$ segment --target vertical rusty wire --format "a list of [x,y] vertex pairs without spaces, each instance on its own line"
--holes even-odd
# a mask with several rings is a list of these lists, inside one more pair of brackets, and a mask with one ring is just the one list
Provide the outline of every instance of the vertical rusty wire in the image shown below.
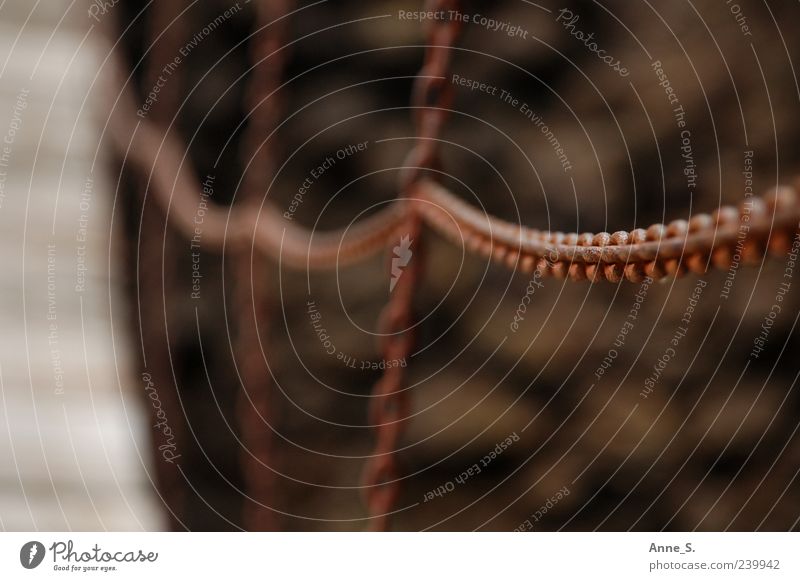
[[[240,464],[247,494],[242,506],[242,520],[244,529],[258,531],[278,529],[275,511],[270,508],[275,502],[275,474],[271,465],[275,461],[272,452],[271,426],[275,418],[269,368],[263,356],[261,343],[265,338],[269,324],[269,295],[268,282],[271,271],[264,256],[254,251],[253,245],[235,248],[233,258],[234,289],[233,314],[236,328],[235,353],[241,386],[237,396],[237,414],[242,443]],[[288,0],[261,0],[255,3],[256,18],[255,31],[249,42],[250,59],[252,67],[244,99],[248,119],[241,146],[242,166],[246,168],[236,203],[249,206],[247,211],[257,212],[268,185],[274,175],[277,149],[274,138],[267,139],[278,123],[283,109],[279,92],[285,62],[286,18],[292,3]]]
[[[183,409],[170,363],[171,344],[167,332],[168,297],[175,295],[176,282],[173,274],[178,260],[176,250],[170,241],[171,230],[168,220],[153,199],[153,194],[147,191],[147,175],[136,177],[141,213],[138,248],[137,286],[141,334],[145,371],[151,378],[179,450],[184,442],[185,430]],[[142,92],[146,95],[163,75],[164,66],[173,61],[186,35],[183,18],[176,18],[185,7],[185,0],[172,2],[154,2],[150,7],[146,23],[145,46],[148,51],[142,81]],[[183,479],[176,464],[168,462],[162,457],[159,429],[154,428],[153,448],[158,492],[167,508],[168,526],[173,530],[185,528],[185,504]],[[173,72],[160,90],[158,101],[148,114],[154,122],[166,128],[170,123],[174,124],[181,98],[181,79]],[[147,405],[154,426],[160,421],[153,406]]]
[[[429,23],[424,63],[415,81],[412,104],[417,140],[403,165],[399,185],[401,196],[412,197],[412,186],[426,170],[439,165],[437,139],[453,99],[453,88],[447,77],[450,65],[452,48],[461,31],[462,21],[452,16],[459,11],[459,0],[428,0],[425,10],[439,12],[446,17]],[[376,427],[374,452],[365,468],[363,480],[365,498],[370,519],[369,528],[374,531],[388,531],[390,517],[400,492],[397,453],[411,409],[407,385],[406,366],[388,366],[373,390],[369,413],[370,423]],[[399,237],[391,238],[388,249],[390,272],[394,284],[389,302],[382,312],[379,322],[381,356],[388,362],[408,359],[414,347],[413,297],[422,271],[421,216],[410,210],[404,223],[398,230]],[[408,251],[410,259],[402,270],[398,270],[396,260]]]

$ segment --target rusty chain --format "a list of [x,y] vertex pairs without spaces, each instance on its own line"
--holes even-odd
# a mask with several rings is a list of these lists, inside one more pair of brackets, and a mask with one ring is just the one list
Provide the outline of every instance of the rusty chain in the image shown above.
[[667,276],[681,276],[687,272],[704,273],[711,266],[721,269],[729,268],[739,238],[744,230],[742,257],[746,263],[757,263],[766,251],[785,255],[800,221],[800,206],[795,188],[784,186],[776,187],[762,198],[754,197],[742,203],[739,207],[722,206],[712,214],[696,214],[689,220],[676,220],[667,225],[655,224],[646,229],[608,233],[565,233],[534,230],[488,216],[462,201],[436,183],[426,181],[417,184],[415,194],[420,212],[432,227],[473,252],[487,256],[509,267],[528,272],[538,269],[543,275],[580,280],[619,282],[622,278],[638,283],[646,276],[657,279]]
[[[397,202],[344,230],[313,232],[284,219],[275,205],[268,203],[256,215],[242,203],[239,208],[210,205],[204,223],[204,242],[208,250],[220,251],[224,245],[253,244],[257,250],[291,268],[321,270],[350,266],[378,254],[398,230],[413,204],[427,225],[459,244],[468,244],[468,249],[490,255],[494,260],[530,271],[545,258],[547,271],[554,276],[580,278],[582,266],[571,269],[575,264],[598,265],[586,268],[589,280],[638,280],[639,272],[649,268],[655,277],[705,271],[711,266],[725,268],[724,255],[733,253],[744,209],[723,205],[711,215],[697,214],[687,221],[598,235],[541,231],[510,223],[482,213],[429,179],[419,179],[411,190],[415,203]],[[200,196],[199,182],[177,139],[147,121],[136,123],[132,96],[120,74],[110,75],[121,101],[110,113],[110,136],[129,163],[151,173],[151,193],[177,229],[189,237],[195,228],[191,218]],[[800,220],[800,203],[795,186],[779,186],[762,198],[751,198],[757,214],[764,207],[767,212],[750,220],[746,243],[752,250],[760,248],[782,254]],[[718,257],[710,262],[704,258],[712,255]]]

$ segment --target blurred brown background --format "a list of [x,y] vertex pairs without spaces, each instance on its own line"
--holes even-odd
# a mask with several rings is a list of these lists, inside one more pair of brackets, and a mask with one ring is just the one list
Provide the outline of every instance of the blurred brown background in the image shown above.
[[[407,362],[415,407],[401,455],[403,491],[393,523],[397,530],[513,530],[528,521],[535,530],[797,530],[800,459],[795,328],[799,289],[791,288],[759,359],[749,355],[787,266],[780,259],[738,269],[729,299],[721,297],[726,272],[711,272],[687,332],[648,398],[639,393],[672,340],[698,281],[694,276],[650,285],[635,324],[609,370],[598,380],[594,374],[613,345],[642,287],[631,283],[593,285],[547,280],[535,292],[517,333],[509,329],[529,278],[468,255],[431,232],[425,232],[425,274],[417,296],[419,351]],[[798,86],[793,66],[799,47],[795,26],[798,4],[740,1],[738,14],[724,3],[566,2],[467,2],[462,11],[522,26],[528,38],[511,37],[476,24],[466,25],[454,57],[453,73],[506,90],[539,114],[567,153],[572,168],[565,172],[546,136],[517,109],[495,97],[460,87],[442,137],[443,181],[462,197],[496,215],[534,227],[566,231],[628,230],[708,211],[743,198],[745,151],[752,151],[755,192],[793,178],[798,169]],[[420,23],[399,20],[398,10],[419,10],[419,3],[338,1],[308,4],[288,21],[291,45],[281,94],[286,118],[278,133],[280,174],[265,196],[284,210],[310,171],[343,146],[368,141],[368,149],[336,163],[306,194],[293,219],[307,226],[340,227],[396,195],[397,173],[414,134],[408,106],[412,82],[421,64],[425,39]],[[142,206],[143,179],[118,157],[108,160],[110,192],[117,202],[110,218],[116,244],[111,253],[127,294],[116,310],[133,337],[126,353],[140,358],[139,331],[145,333],[145,352],[168,360],[175,377],[160,392],[179,395],[167,415],[187,422],[180,439],[181,473],[168,485],[181,487],[180,521],[191,530],[235,530],[250,505],[244,498],[234,394],[240,389],[233,363],[229,272],[218,254],[203,254],[202,298],[190,301],[192,263],[188,243],[163,223],[163,214],[150,201]],[[313,299],[338,350],[362,361],[380,360],[372,333],[388,292],[384,261],[376,260],[332,274],[298,273],[272,266],[270,315],[263,346],[272,375],[271,455],[277,527],[283,530],[360,530],[365,512],[357,485],[374,436],[366,426],[367,396],[380,371],[349,368],[325,353],[309,321],[306,302]],[[202,40],[181,65],[183,101],[172,130],[186,143],[198,176],[213,175],[216,203],[230,203],[243,169],[239,160],[249,43],[254,21],[251,2]],[[143,79],[150,37],[147,2],[124,0],[103,15],[103,34],[120,41],[142,101],[148,90]],[[139,234],[142,215],[148,230],[163,233],[163,253],[145,260],[172,273],[161,303],[137,310],[137,255],[146,243]],[[653,68],[660,61],[686,115],[698,185],[689,191],[674,112]],[[594,34],[597,44],[627,66],[629,77],[617,75],[557,20],[561,8],[579,16],[574,29]],[[232,4],[218,0],[192,3],[179,19],[189,38]],[[514,433],[520,438],[461,485],[454,480]],[[425,502],[426,494],[449,482],[453,490]],[[156,456],[151,474],[175,469]],[[161,287],[162,276],[150,271],[146,284]],[[135,371],[126,388],[143,391]],[[570,494],[549,502],[565,486]]]
[[[647,401],[638,394],[675,332],[696,282],[691,278],[652,286],[634,328],[609,373],[596,383],[594,376],[633,304],[637,285],[548,283],[536,293],[519,333],[509,333],[509,324],[526,287],[527,279],[469,256],[427,233],[426,271],[416,310],[427,317],[421,329],[420,350],[409,363],[415,409],[401,459],[407,478],[395,523],[398,529],[509,530],[519,526],[566,485],[571,493],[535,525],[535,529],[783,529],[796,527],[797,407],[792,334],[797,297],[791,294],[763,355],[739,377],[785,266],[776,261],[738,271],[730,300],[719,298],[725,273],[714,273],[674,360]],[[454,60],[453,72],[509,91],[543,117],[575,166],[565,173],[544,136],[517,110],[494,97],[461,88],[443,138],[455,145],[442,147],[447,184],[495,214],[533,226],[582,231],[629,229],[712,209],[743,198],[744,150],[754,151],[755,189],[763,190],[797,169],[797,87],[789,57],[797,54],[796,37],[788,27],[799,8],[741,3],[753,36],[744,36],[728,8],[715,2],[652,8],[642,2],[568,5],[580,18],[577,25],[629,68],[631,76],[622,79],[556,22],[558,6],[538,8],[519,2],[465,4],[463,11],[517,24],[531,32],[527,41],[468,24]],[[307,8],[291,18],[289,38],[293,39],[282,97],[288,105],[279,140],[287,161],[268,196],[285,208],[310,169],[345,145],[369,140],[369,149],[333,166],[307,193],[294,219],[323,228],[345,225],[364,210],[395,195],[396,172],[410,143],[412,131],[407,107],[412,80],[420,65],[424,38],[420,24],[397,19],[398,10],[417,8],[394,2],[337,2]],[[363,459],[373,446],[364,401],[379,372],[349,369],[325,353],[308,320],[305,301],[315,300],[338,350],[361,360],[376,360],[375,341],[355,325],[371,331],[387,297],[383,263],[377,261],[332,275],[307,275],[285,271],[271,282],[276,303],[265,350],[277,383],[274,462],[279,472],[275,505],[293,516],[280,517],[283,529],[358,529],[364,513],[357,490],[323,488],[357,485]],[[168,300],[178,382],[195,435],[184,443],[187,475],[209,505],[194,499],[187,523],[192,528],[226,528],[237,521],[241,500],[217,471],[236,482],[236,443],[227,426],[233,382],[221,295],[209,292],[218,277],[208,271],[198,339],[184,281]],[[201,43],[188,61],[186,86],[193,89],[177,119],[182,135],[194,135],[190,151],[199,175],[214,174],[221,197],[233,191],[241,171],[233,144],[221,149],[242,118],[242,76],[249,65],[243,44],[253,19],[243,12]],[[685,111],[699,182],[691,196],[687,191],[679,128],[650,63],[660,60]],[[427,493],[459,476],[514,431],[521,439],[476,475],[435,500],[421,502]],[[192,7],[185,15],[197,29],[227,6],[214,2]],[[142,38],[126,35],[133,61],[142,54]],[[207,382],[199,358],[200,337],[212,381]],[[179,255],[179,270],[189,273],[188,257]],[[208,72],[212,63],[233,46],[235,50]],[[125,3],[129,21],[139,5]],[[205,270],[218,258],[204,257]]]

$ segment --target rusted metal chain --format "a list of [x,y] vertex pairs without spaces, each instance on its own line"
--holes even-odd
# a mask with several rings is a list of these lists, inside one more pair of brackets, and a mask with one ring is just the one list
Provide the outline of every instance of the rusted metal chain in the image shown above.
[[[384,245],[400,224],[407,210],[406,203],[397,203],[358,222],[348,229],[318,233],[310,231],[284,219],[280,211],[269,201],[262,206],[246,202],[232,206],[222,206],[209,200],[203,223],[203,246],[206,251],[221,252],[226,244],[231,247],[254,245],[256,250],[292,268],[329,269],[351,265],[380,253]],[[133,96],[125,85],[120,66],[113,66],[109,77],[114,93],[120,95],[119,101],[109,114],[109,134],[117,150],[124,155],[126,163],[151,176],[151,194],[176,229],[189,239],[195,234],[194,216],[201,198],[201,187],[185,149],[175,135],[166,133],[153,123],[136,118]]]
[[[269,269],[264,256],[243,245],[237,245],[233,257],[234,282],[232,308],[236,326],[235,353],[238,357],[237,367],[241,384],[236,403],[241,436],[240,463],[248,498],[243,500],[242,521],[247,530],[262,531],[278,529],[276,513],[271,507],[275,499],[275,473],[271,465],[273,461],[271,429],[275,417],[268,364],[264,359],[262,345],[269,322]],[[277,91],[281,84],[285,58],[286,22],[284,18],[290,10],[290,2],[283,0],[261,0],[255,4],[255,30],[249,42],[252,67],[245,97],[248,114],[248,124],[242,140],[241,154],[242,166],[246,168],[236,203],[249,205],[245,211],[254,213],[265,195],[267,186],[274,173],[274,161],[277,157],[277,148],[273,140],[263,141],[279,123],[282,109]]]
[[[708,265],[726,269],[725,255],[733,252],[745,208],[722,207],[711,215],[699,214],[685,221],[614,233],[586,234],[540,231],[490,217],[428,180],[419,180],[411,191],[425,222],[460,245],[462,238],[471,250],[493,255],[494,259],[525,271],[540,267],[553,276],[615,281],[623,279],[636,280],[647,268],[655,277],[690,272],[704,272]],[[204,223],[204,244],[209,251],[220,251],[226,239],[229,245],[246,244],[292,268],[322,270],[349,266],[374,256],[395,236],[410,208],[407,202],[399,201],[343,230],[313,232],[286,220],[269,201],[256,213],[243,203],[231,208],[210,204]],[[200,197],[200,185],[180,143],[148,121],[137,122],[130,95],[124,91],[120,102],[110,114],[110,133],[119,150],[128,154],[126,161],[152,174],[151,191],[177,229],[190,238],[195,226],[192,220]],[[762,198],[751,198],[753,209],[749,214],[747,244],[752,250],[763,248],[783,254],[800,218],[797,188],[782,185]],[[410,158],[406,166],[425,167]],[[122,90],[121,76],[117,73],[115,86]],[[414,182],[406,171],[403,177],[410,183]]]
[[[447,79],[453,46],[459,35],[462,25],[460,18],[433,20],[428,29],[424,64],[416,78],[412,99],[417,139],[403,166],[400,176],[400,192],[407,196],[427,170],[438,165],[438,137],[452,103],[453,95],[452,86]],[[390,515],[399,492],[397,453],[410,409],[409,395],[406,389],[406,366],[388,365],[373,391],[370,408],[370,422],[375,425],[376,439],[373,455],[366,464],[363,479],[371,530],[388,530]],[[420,216],[413,205],[405,218],[400,237],[390,238],[390,300],[382,313],[379,326],[381,334],[381,352],[386,362],[406,361],[413,349],[413,296],[421,274],[422,254]],[[452,16],[459,11],[458,0],[434,0],[427,3],[426,10]]]
[[776,188],[763,198],[752,197],[737,208],[724,205],[712,214],[697,214],[688,221],[678,220],[665,225],[658,224],[628,232],[568,234],[534,230],[491,217],[475,209],[432,181],[423,181],[415,184],[413,196],[420,212],[429,224],[449,238],[467,246],[471,251],[482,254],[513,268],[517,267],[526,273],[538,268],[541,273],[561,278],[618,281],[623,278],[639,282],[646,276],[656,279],[669,275],[679,276],[688,272],[703,273],[711,266],[723,269],[729,268],[737,244],[742,241],[742,257],[745,262],[757,262],[767,250],[780,255],[787,252],[800,221],[800,206],[796,190],[786,186]]

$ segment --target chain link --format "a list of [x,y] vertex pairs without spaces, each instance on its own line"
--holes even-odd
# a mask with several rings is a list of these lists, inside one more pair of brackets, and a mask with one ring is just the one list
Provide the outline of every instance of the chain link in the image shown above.
[[533,230],[489,216],[473,208],[434,182],[425,180],[415,184],[414,199],[426,222],[458,244],[463,244],[473,253],[486,256],[511,268],[518,268],[524,272],[539,271],[541,275],[580,280],[620,282],[623,278],[637,283],[647,276],[658,279],[668,276],[681,276],[689,272],[700,274],[712,267],[724,270],[729,268],[742,234],[742,224],[747,226],[746,235],[741,242],[744,263],[757,264],[767,251],[779,255],[787,253],[800,221],[800,207],[796,190],[787,186],[775,187],[762,198],[752,198],[737,207],[723,206],[711,214],[696,214],[689,220],[676,220],[666,225],[655,224],[646,229],[608,233],[565,233]]

